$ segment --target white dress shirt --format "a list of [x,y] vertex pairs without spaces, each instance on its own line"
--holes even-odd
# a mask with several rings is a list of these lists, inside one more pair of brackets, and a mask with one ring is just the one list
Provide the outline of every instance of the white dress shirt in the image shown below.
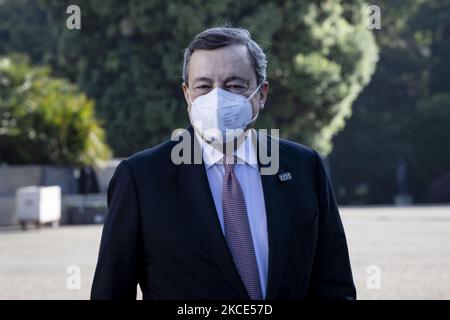
[[[237,163],[235,166],[234,171],[242,190],[246,206],[258,268],[263,298],[266,294],[268,267],[268,236],[266,215],[264,197],[260,173],[258,167],[256,147],[256,133],[252,128],[247,135],[244,141],[234,153],[237,157]],[[210,187],[218,216],[223,232],[224,232],[223,206],[222,202],[224,167],[222,163],[223,155],[222,153],[204,141],[196,134],[198,140],[202,149],[202,154]]]

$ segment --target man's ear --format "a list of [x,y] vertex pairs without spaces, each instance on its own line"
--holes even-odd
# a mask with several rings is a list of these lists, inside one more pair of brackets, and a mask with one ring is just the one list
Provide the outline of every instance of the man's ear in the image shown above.
[[190,97],[189,94],[189,88],[185,82],[183,82],[182,85],[182,87],[186,103],[187,103],[188,109],[189,111],[191,104],[191,102],[189,98]]
[[264,81],[261,85],[260,90],[260,106],[259,106],[261,110],[263,109],[267,99],[269,87],[269,83],[268,81]]

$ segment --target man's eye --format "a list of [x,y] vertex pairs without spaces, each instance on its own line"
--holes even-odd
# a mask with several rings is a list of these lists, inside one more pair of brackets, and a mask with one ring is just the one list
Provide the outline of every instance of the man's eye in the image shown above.
[[201,85],[194,88],[198,89],[202,89],[200,90],[208,89],[211,87],[208,85]]
[[227,87],[229,89],[227,90],[238,91],[245,91],[246,89],[246,87],[241,85],[231,85]]

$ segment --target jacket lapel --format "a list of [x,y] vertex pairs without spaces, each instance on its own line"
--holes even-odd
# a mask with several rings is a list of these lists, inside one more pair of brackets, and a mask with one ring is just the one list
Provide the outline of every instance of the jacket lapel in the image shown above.
[[[204,244],[211,257],[229,280],[243,299],[250,299],[235,266],[220,225],[206,173],[205,165],[201,164],[181,164],[177,166],[177,179],[178,193],[193,228]],[[268,232],[269,251],[268,281],[267,286],[266,299],[274,299],[283,270],[289,245],[292,203],[297,196],[294,192],[291,180],[283,182],[278,177],[279,173],[289,172],[289,165],[285,163],[280,149],[280,160],[278,173],[271,175],[260,175],[264,194]],[[194,136],[193,129],[189,127],[191,142],[193,163],[194,152],[201,152],[201,148]],[[268,146],[259,142],[258,135],[258,159],[260,167],[268,166],[261,163],[259,155],[265,152],[266,156],[270,154]],[[279,142],[274,139],[276,148]],[[270,144],[270,136],[266,141]]]
[[[266,300],[274,299],[282,274],[287,252],[289,246],[292,202],[296,197],[292,184],[292,180],[282,182],[279,178],[279,173],[289,172],[289,167],[284,161],[281,150],[279,150],[279,168],[278,172],[272,175],[261,175],[262,184],[264,195],[268,230],[269,252],[268,280],[266,296]],[[271,152],[269,146],[272,138],[267,138],[267,144],[261,142],[259,134],[258,137],[258,160],[261,154],[269,155]],[[273,147],[278,148],[279,146],[278,140],[273,139]],[[267,167],[264,163],[263,165],[259,159],[260,164],[260,168]]]
[[[181,164],[177,166],[177,181],[179,197],[191,223],[193,228],[204,244],[211,257],[222,271],[224,275],[232,284],[243,299],[249,299],[248,295],[235,266],[220,225],[208,180],[205,167],[203,163],[199,164]],[[194,136],[192,126],[188,129],[191,139],[191,149],[195,152],[201,152],[201,148]],[[192,153],[192,161],[195,154]]]

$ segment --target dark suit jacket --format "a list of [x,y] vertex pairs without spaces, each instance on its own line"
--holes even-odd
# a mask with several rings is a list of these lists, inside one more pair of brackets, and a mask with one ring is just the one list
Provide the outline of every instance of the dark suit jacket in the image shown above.
[[[136,299],[137,283],[141,288],[144,299],[250,299],[235,267],[220,226],[205,170],[204,164],[187,164],[175,165],[171,160],[171,150],[177,142],[168,141],[160,145],[143,151],[121,162],[117,168],[108,188],[108,213],[103,230],[98,260],[91,293],[91,299]],[[279,139],[280,165],[277,175],[261,175],[266,208],[269,245],[269,255],[267,299],[306,299],[310,298],[355,299],[356,295],[344,232],[330,183],[320,156],[313,150],[297,143]],[[290,172],[293,180],[280,181],[278,173]],[[196,138],[190,142],[197,148]]]

